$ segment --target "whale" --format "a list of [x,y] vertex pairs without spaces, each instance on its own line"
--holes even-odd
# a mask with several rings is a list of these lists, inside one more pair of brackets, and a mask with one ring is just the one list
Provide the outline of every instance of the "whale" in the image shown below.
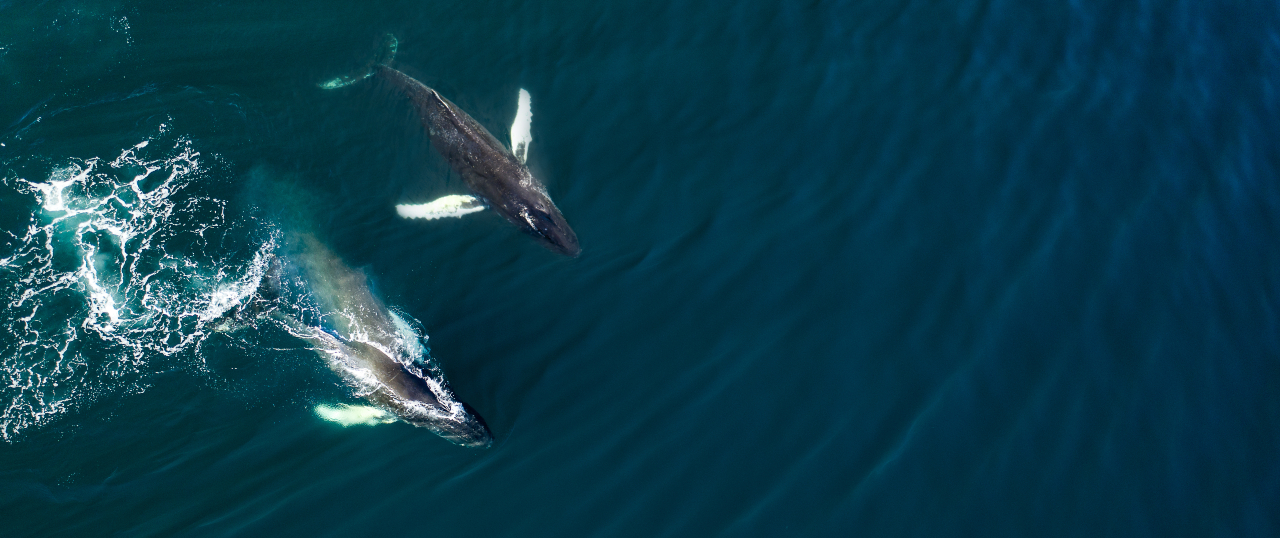
[[308,324],[277,309],[273,316],[293,335],[307,342],[358,396],[412,425],[425,428],[454,443],[467,447],[484,448],[492,443],[492,435],[480,415],[456,398],[442,372],[432,364],[423,362],[426,352],[412,327],[372,292],[366,274],[349,267],[323,243],[312,234],[296,233],[290,242],[288,258],[306,284],[319,315],[314,324]]
[[355,75],[346,75],[321,84],[326,89],[343,87],[367,78],[372,78],[387,83],[410,102],[423,128],[427,131],[433,147],[465,182],[472,195],[452,195],[424,204],[402,204],[396,208],[401,217],[429,219],[455,217],[490,208],[550,250],[571,257],[579,256],[581,249],[577,236],[549,195],[544,184],[532,174],[526,164],[531,138],[531,98],[525,89],[519,91],[517,113],[511,129],[510,148],[501,142],[467,113],[432,88],[389,65],[394,56],[397,44],[394,36],[388,35],[378,56]]
[[[366,273],[351,268],[312,233],[290,233],[282,253],[269,256],[256,293],[213,324],[215,331],[228,332],[253,325],[264,319],[274,321],[291,335],[307,343],[356,395],[370,403],[372,407],[320,405],[315,411],[324,419],[346,424],[352,414],[360,416],[360,424],[400,421],[429,430],[447,440],[464,447],[485,448],[492,444],[492,434],[478,413],[455,396],[441,370],[430,358],[417,333],[403,317],[388,307],[372,290]],[[288,283],[298,283],[303,290],[295,297],[290,297]]]

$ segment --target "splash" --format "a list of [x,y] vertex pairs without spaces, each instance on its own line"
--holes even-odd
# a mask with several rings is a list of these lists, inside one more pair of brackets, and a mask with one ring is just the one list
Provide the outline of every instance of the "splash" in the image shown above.
[[24,431],[81,408],[104,395],[145,391],[151,374],[174,368],[200,368],[198,349],[207,335],[206,325],[254,291],[264,272],[271,243],[243,247],[255,251],[250,260],[226,245],[237,237],[258,236],[227,216],[226,202],[202,193],[202,186],[212,178],[190,140],[173,135],[163,124],[158,133],[123,150],[113,159],[71,159],[49,170],[43,180],[5,177],[2,184],[28,197],[31,218],[25,229],[4,230],[11,238],[0,254],[0,367],[5,375],[0,391],[0,438],[12,443]]

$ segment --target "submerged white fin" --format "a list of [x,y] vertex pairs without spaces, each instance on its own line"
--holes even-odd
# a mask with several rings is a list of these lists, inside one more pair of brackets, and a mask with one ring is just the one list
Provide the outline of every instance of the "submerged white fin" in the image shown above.
[[468,195],[448,195],[427,203],[421,204],[401,204],[396,206],[397,213],[404,218],[414,218],[432,220],[447,217],[458,217],[483,210],[485,207],[482,201],[477,197]]
[[341,404],[333,405],[320,404],[315,407],[315,413],[324,420],[339,424],[344,427],[348,427],[356,425],[373,425],[391,423],[398,419],[385,410],[370,406]]
[[521,163],[526,162],[528,149],[531,142],[531,102],[530,95],[525,89],[520,88],[518,98],[518,110],[512,125],[510,135],[510,141],[513,154],[518,158]]

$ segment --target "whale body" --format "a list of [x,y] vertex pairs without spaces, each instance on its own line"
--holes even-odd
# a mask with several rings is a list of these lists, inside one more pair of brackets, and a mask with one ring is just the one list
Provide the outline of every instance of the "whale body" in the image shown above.
[[[346,414],[361,413],[358,423],[392,422],[397,419],[429,430],[458,445],[480,448],[489,447],[493,439],[489,429],[475,411],[455,397],[441,370],[430,360],[417,332],[372,292],[367,275],[349,267],[321,241],[309,234],[291,234],[286,254],[272,257],[254,296],[226,313],[211,325],[218,331],[231,332],[269,318],[309,345],[356,395],[371,403],[377,410],[350,406],[318,406],[317,413],[323,418],[344,424],[354,420]],[[283,299],[288,281],[302,284],[302,298]]]
[[292,317],[276,315],[293,335],[310,342],[326,362],[357,394],[408,423],[428,429],[457,444],[473,447],[488,447],[493,440],[488,428],[475,412],[455,398],[442,373],[419,361],[426,352],[413,329],[371,292],[366,275],[349,267],[313,235],[299,234],[293,242],[290,258],[297,267],[317,304],[320,315],[319,325],[309,326]]
[[528,147],[528,93],[521,90],[521,111],[515,125],[525,125],[522,133],[513,127],[513,136],[519,136],[524,140],[513,140],[515,154],[469,115],[436,91],[404,73],[386,65],[375,65],[371,76],[391,84],[410,100],[435,149],[463,179],[472,192],[517,227],[538,239],[549,249],[570,256],[577,256],[581,250],[577,237],[549,196],[544,185],[530,173],[523,159]]

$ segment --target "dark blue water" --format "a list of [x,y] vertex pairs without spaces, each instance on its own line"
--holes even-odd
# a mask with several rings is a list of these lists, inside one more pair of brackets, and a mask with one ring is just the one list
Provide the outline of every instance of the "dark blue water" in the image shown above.
[[[66,2],[0,1],[0,437],[0,536],[1276,536],[1280,530],[1280,4],[1272,2],[687,2],[305,2]],[[344,428],[316,417],[315,405],[360,402],[304,343],[269,327],[217,333],[203,317],[219,297],[237,289],[289,217],[255,187],[269,182],[307,193],[308,227],[350,266],[363,269],[384,301],[420,323],[456,395],[483,415],[497,440],[489,450],[465,449],[405,423]],[[531,165],[581,239],[583,254],[572,260],[545,250],[492,212],[430,222],[399,219],[392,208],[466,190],[431,146],[404,99],[374,82],[325,92],[317,83],[362,65],[388,31],[400,39],[396,67],[437,89],[504,141],[521,87],[533,96]]]

